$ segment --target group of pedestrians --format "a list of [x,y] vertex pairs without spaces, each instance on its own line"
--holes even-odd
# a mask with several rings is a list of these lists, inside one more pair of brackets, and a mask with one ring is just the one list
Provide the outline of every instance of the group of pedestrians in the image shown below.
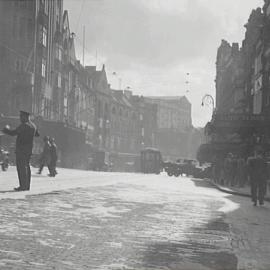
[[57,173],[56,169],[57,157],[57,147],[54,138],[48,136],[44,136],[43,140],[44,142],[43,152],[41,154],[40,160],[40,164],[38,174],[41,174],[45,165],[46,167],[47,165],[49,172],[48,176],[53,177],[55,177]]
[[231,154],[233,153],[228,153],[226,157],[225,158],[219,157],[215,157],[213,164],[213,177],[216,183],[223,185],[230,186],[244,187],[246,185],[247,181],[247,164],[245,159],[241,156],[237,157],[238,156]]
[[262,148],[254,148],[254,151],[252,155],[248,157],[234,155],[229,152],[225,158],[215,157],[213,164],[213,178],[216,183],[230,187],[234,187],[243,188],[248,184],[251,189],[251,194],[252,200],[255,206],[259,202],[260,206],[264,204],[264,198],[266,194],[267,190],[267,182],[269,175],[267,163]]

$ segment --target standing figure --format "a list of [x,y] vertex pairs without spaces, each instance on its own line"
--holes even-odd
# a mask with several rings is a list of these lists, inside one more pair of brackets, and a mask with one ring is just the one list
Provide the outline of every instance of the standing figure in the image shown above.
[[51,146],[50,149],[50,158],[51,156],[50,165],[50,174],[49,176],[53,177],[57,174],[56,167],[58,157],[57,154],[57,147],[55,141],[55,139],[54,138],[50,138],[49,141]]
[[227,156],[224,161],[224,171],[225,185],[229,186],[233,184],[234,171],[233,168],[233,155],[232,153],[228,153]]
[[257,204],[257,200],[259,200],[259,204],[262,205],[264,204],[264,198],[266,191],[266,184],[268,176],[267,164],[263,157],[263,153],[262,149],[256,149],[254,152],[254,156],[248,158],[248,171],[251,187],[251,192],[252,200],[255,207]]
[[16,191],[30,190],[31,175],[30,164],[30,160],[32,153],[33,145],[33,141],[35,136],[39,136],[36,126],[30,121],[30,113],[24,111],[20,111],[20,119],[21,123],[16,129],[12,130],[9,129],[9,126],[6,126],[3,130],[4,133],[11,136],[17,136],[16,141],[16,148],[15,152],[16,156],[16,164],[19,181],[19,187],[13,189]]
[[239,157],[239,159],[237,161],[237,181],[238,187],[242,188],[243,187],[245,186],[247,180],[246,167],[246,162],[244,158],[243,157]]
[[237,181],[237,160],[238,160],[237,156],[232,154],[231,159],[231,182],[230,184],[232,187],[236,185]]
[[43,152],[42,152],[40,160],[40,165],[39,169],[38,174],[41,174],[44,167],[45,166],[47,166],[50,174],[51,174],[50,166],[51,158],[51,149],[50,151],[51,146],[49,141],[49,137],[48,136],[44,136],[43,140],[44,142]]

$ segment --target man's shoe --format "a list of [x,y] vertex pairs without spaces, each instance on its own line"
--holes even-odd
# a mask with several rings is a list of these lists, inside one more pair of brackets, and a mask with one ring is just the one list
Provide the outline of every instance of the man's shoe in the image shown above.
[[261,206],[265,204],[263,203],[265,202],[261,201],[259,203]]
[[253,205],[256,206],[257,206],[257,202],[254,202]]
[[18,188],[14,188],[14,191],[24,191],[25,189],[21,187],[16,187]]

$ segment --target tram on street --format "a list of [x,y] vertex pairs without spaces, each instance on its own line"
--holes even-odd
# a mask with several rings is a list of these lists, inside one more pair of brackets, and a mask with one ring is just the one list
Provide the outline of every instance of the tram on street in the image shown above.
[[146,148],[142,150],[141,150],[140,154],[141,172],[147,174],[152,174],[150,173],[159,174],[162,170],[162,164],[163,164],[161,152],[157,149],[153,148]]

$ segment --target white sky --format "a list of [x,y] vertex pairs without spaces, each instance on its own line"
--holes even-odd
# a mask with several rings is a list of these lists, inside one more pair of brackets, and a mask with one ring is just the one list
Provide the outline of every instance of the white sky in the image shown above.
[[[120,77],[122,81],[122,88],[130,87],[134,94],[147,95],[186,95],[192,104],[192,118],[194,126],[204,126],[211,117],[211,107],[201,107],[203,95],[208,94],[215,95],[215,66],[217,49],[221,43],[221,39],[225,39],[230,42],[242,42],[245,30],[244,26],[252,10],[263,5],[263,0],[116,0],[64,0],[64,8],[69,11],[70,27],[72,32],[76,32],[76,50],[77,56],[82,62],[83,25],[85,25],[86,35],[85,65],[98,65],[98,69],[105,63],[109,81],[113,88],[118,88]],[[117,72],[117,76],[112,76],[113,72]]]

